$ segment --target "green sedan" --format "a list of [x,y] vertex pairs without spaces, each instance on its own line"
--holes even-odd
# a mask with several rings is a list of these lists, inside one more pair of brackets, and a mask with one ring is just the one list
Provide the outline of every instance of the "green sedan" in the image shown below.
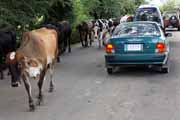
[[107,71],[109,74],[113,74],[113,69],[117,66],[119,67],[123,65],[140,65],[159,68],[158,69],[159,71],[163,73],[168,73],[169,71],[168,56],[169,58],[169,41],[165,38],[172,35],[173,34],[167,33],[164,36],[163,32],[160,27],[156,22],[149,22],[145,21],[147,22],[132,22],[120,24],[115,30],[113,33],[112,37],[107,41],[106,48],[106,52],[105,59]]

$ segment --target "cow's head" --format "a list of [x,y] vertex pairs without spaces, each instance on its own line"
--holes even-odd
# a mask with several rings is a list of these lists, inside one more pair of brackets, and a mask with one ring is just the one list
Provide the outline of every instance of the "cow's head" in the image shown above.
[[6,58],[6,64],[8,64],[10,70],[11,78],[11,85],[12,87],[16,87],[20,86],[20,71],[18,69],[17,65],[15,61],[15,52],[11,52],[13,53],[9,53]]
[[24,75],[31,78],[38,79],[42,70],[43,67],[42,64],[39,62],[40,61],[34,58],[30,58],[23,55],[17,52],[12,52],[8,54],[6,58],[6,63],[9,64],[16,64],[18,69],[19,70],[21,75]]
[[99,26],[95,25],[93,29],[94,40],[95,39],[96,41],[99,37],[100,30]]

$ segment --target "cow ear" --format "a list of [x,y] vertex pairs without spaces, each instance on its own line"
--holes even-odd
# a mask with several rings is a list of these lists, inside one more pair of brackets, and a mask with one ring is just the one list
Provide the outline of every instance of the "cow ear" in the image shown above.
[[6,59],[6,64],[16,64],[19,60],[24,59],[24,56],[18,52],[14,52],[16,51],[12,52],[11,52],[7,54]]
[[7,54],[6,59],[6,64],[15,64],[17,62],[16,57],[16,52],[11,52]]

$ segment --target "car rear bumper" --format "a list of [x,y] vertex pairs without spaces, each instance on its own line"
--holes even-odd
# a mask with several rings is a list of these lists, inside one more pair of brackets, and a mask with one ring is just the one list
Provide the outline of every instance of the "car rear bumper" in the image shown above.
[[165,53],[161,54],[109,54],[105,55],[105,61],[107,66],[120,65],[162,65],[166,63],[168,57],[168,53]]
[[178,28],[180,26],[178,25],[166,25],[165,28]]
[[165,28],[171,27],[175,28],[180,26],[179,23],[174,24],[168,23],[170,24],[165,24]]

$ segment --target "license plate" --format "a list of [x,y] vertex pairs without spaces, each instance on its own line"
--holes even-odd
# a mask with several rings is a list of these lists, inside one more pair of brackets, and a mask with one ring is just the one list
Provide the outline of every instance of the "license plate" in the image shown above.
[[142,51],[143,49],[143,45],[141,44],[126,44],[125,47],[125,51]]
[[173,26],[168,26],[168,28],[173,28]]

